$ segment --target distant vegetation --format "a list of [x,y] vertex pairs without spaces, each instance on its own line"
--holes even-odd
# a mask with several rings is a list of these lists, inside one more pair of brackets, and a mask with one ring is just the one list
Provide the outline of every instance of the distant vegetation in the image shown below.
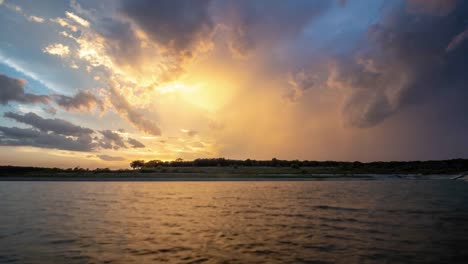
[[281,160],[274,158],[270,160],[236,160],[220,158],[212,159],[198,159],[191,161],[186,161],[179,159],[172,161],[150,160],[151,161],[135,160],[130,163],[131,169],[112,170],[108,168],[86,169],[78,167],[69,169],[53,168],[6,166],[0,166],[0,176],[6,177],[25,176],[49,176],[72,177],[77,176],[86,177],[94,175],[121,176],[133,176],[150,177],[150,175],[162,175],[170,177],[189,174],[202,177],[207,175],[222,177],[232,175],[250,176],[287,175],[318,175],[322,174],[341,175],[380,174],[456,174],[468,172],[468,159],[459,159],[432,161],[417,161],[367,162],[314,161],[302,160]]
[[130,163],[131,168],[145,171],[153,171],[161,168],[182,167],[230,167],[234,168],[247,167],[265,167],[288,168],[299,169],[303,168],[312,169],[316,173],[336,173],[340,174],[344,173],[351,174],[367,173],[386,174],[446,174],[468,172],[468,159],[437,160],[431,161],[405,161],[375,162],[351,162],[329,161],[289,160],[282,160],[274,158],[270,160],[253,160],[249,159],[243,160],[236,160],[221,158],[214,158],[212,159],[196,159],[192,161],[186,161],[179,159],[172,161],[151,160],[146,162],[142,160],[136,160]]

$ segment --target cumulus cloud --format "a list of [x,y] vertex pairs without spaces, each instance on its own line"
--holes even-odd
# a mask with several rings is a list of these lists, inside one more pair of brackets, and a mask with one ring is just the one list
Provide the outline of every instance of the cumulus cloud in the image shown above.
[[95,151],[96,145],[93,141],[90,135],[81,135],[75,138],[65,136],[54,133],[49,133],[29,128],[22,128],[12,127],[12,128],[0,126],[0,145],[15,146],[30,146],[44,148],[48,148],[65,150],[76,151]]
[[[76,1],[72,2],[73,12],[66,12],[64,16],[50,20],[66,28],[62,35],[67,36],[75,43],[69,47],[59,44],[53,44],[45,48],[44,52],[60,56],[71,56],[74,61],[81,60],[88,63],[87,70],[91,72],[95,70],[105,70],[101,77],[103,81],[114,81],[119,87],[126,86],[125,90],[110,88],[108,101],[113,105],[117,113],[143,132],[154,135],[161,135],[160,129],[154,121],[146,117],[138,108],[142,104],[129,105],[127,97],[132,97],[154,87],[174,80],[182,75],[187,65],[199,52],[208,50],[212,43],[211,39],[216,26],[212,19],[210,11],[211,1],[156,1],[141,0],[135,1],[121,0],[118,5],[117,12],[112,14],[89,16],[92,12],[83,9]],[[57,101],[62,108],[66,103],[68,109],[74,110],[78,107],[68,107],[69,103],[77,102],[63,96],[56,96]],[[87,104],[81,104],[80,110],[87,110],[92,107]],[[87,96],[88,101],[100,106],[98,102]],[[80,33],[73,34],[68,31]]]
[[142,42],[139,38],[129,22],[125,21],[121,21],[116,19],[107,18],[101,20],[98,26],[97,31],[98,34],[103,37],[103,42],[104,52],[110,55],[114,61],[121,65],[125,65],[129,62],[135,62],[139,60],[144,50],[141,46]]
[[75,125],[65,120],[56,118],[50,119],[43,118],[31,112],[23,115],[10,112],[6,112],[3,116],[12,119],[18,122],[26,124],[38,129],[43,132],[53,132],[57,134],[68,136],[76,136],[89,135],[95,132],[91,129]]
[[[127,148],[125,140],[119,133],[109,130],[103,130],[99,131],[100,136],[96,136],[94,130],[85,127],[79,126],[62,119],[56,118],[50,119],[41,117],[34,113],[19,114],[12,112],[5,112],[4,117],[15,121],[24,124],[31,126],[31,128],[6,127],[0,126],[0,145],[21,146],[28,146],[76,151],[95,151],[101,149],[112,149]],[[137,140],[129,137],[126,142],[133,148],[145,148],[144,144]]]
[[97,108],[104,112],[104,105],[102,101],[89,91],[80,91],[73,96],[60,95],[58,94],[52,96],[55,102],[60,106],[67,110],[73,110],[77,111],[84,110],[89,111],[95,108]]
[[[391,19],[384,19],[370,27],[360,46],[352,53],[333,56],[329,59],[328,68],[325,80],[318,83],[340,91],[344,96],[342,111],[345,123],[351,126],[363,128],[372,127],[379,124],[391,116],[397,114],[410,105],[421,103],[430,98],[432,94],[452,91],[463,95],[462,85],[468,81],[464,70],[466,63],[458,56],[448,56],[447,51],[453,51],[456,47],[462,53],[467,51],[466,45],[461,45],[465,37],[464,32],[459,33],[459,28],[465,28],[465,24],[456,18],[466,15],[468,4],[464,3],[457,8],[451,9],[442,16],[426,16],[426,23],[420,23],[414,12],[400,12],[392,15]],[[313,74],[313,68],[304,74],[300,73],[292,83],[296,86],[305,88],[314,83]],[[436,1],[427,1],[429,6]]]
[[44,53],[48,53],[54,55],[60,56],[61,57],[68,56],[70,52],[70,50],[68,46],[58,43],[54,44],[52,44],[44,48],[43,51]]
[[42,103],[46,104],[49,100],[49,97],[44,95],[36,95],[24,92],[24,88],[26,81],[19,79],[14,78],[1,74],[0,75],[0,104],[6,105],[9,102],[14,101],[24,103]]
[[125,158],[118,156],[102,155],[98,155],[96,156],[102,160],[107,161],[124,161],[125,159]]
[[131,138],[128,138],[128,143],[134,148],[145,148],[145,145],[139,141],[135,139]]
[[124,140],[119,134],[114,132],[110,130],[103,130],[99,132],[103,135],[104,138],[101,142],[101,146],[104,148],[112,148],[116,149],[121,148],[126,148],[126,146],[124,142]]
[[[0,145],[25,146],[29,146],[79,151],[95,151],[101,149],[112,149],[127,148],[124,138],[120,134],[110,130],[106,130],[98,131],[103,137],[93,136],[95,131],[91,129],[79,126],[71,123],[65,120],[56,118],[52,119],[43,118],[33,113],[28,113],[23,115],[11,112],[7,112],[3,115],[5,117],[30,126],[32,128],[0,127]],[[127,142],[134,148],[144,148],[145,146],[136,139],[128,138]]]
[[117,15],[102,17],[94,17],[95,21],[92,28],[84,30],[78,38],[74,38],[79,46],[78,54],[80,58],[89,62],[93,67],[102,66],[108,68],[115,81],[124,82],[131,81],[136,91],[173,81],[184,73],[187,66],[199,53],[210,49],[212,45],[211,37],[214,31],[215,25],[212,21],[209,11],[210,1],[203,0],[195,2],[186,0],[178,1],[152,1],[144,0],[132,1],[122,0],[120,4]]
[[92,151],[96,149],[97,145],[93,140],[91,136],[94,130],[75,125],[67,121],[60,119],[45,119],[33,113],[29,113],[22,115],[10,112],[7,112],[3,115],[18,122],[32,126],[34,128],[0,127],[0,131],[2,134],[0,137],[0,145],[29,146],[77,151]]
[[379,52],[380,55],[372,54],[365,58],[341,59],[330,65],[330,70],[327,82],[328,87],[336,89],[346,96],[342,111],[346,125],[363,128],[375,126],[397,111],[403,103],[403,96],[409,87],[411,78],[411,69],[406,65],[392,57],[379,57],[383,54]]

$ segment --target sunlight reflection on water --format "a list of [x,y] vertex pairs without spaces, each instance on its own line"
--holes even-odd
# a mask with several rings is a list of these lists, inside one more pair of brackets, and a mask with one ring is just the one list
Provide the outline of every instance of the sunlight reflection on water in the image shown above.
[[407,262],[461,262],[468,257],[468,224],[468,184],[454,181],[380,181],[318,182],[1,182],[0,187],[0,262],[19,263],[139,263],[165,261],[180,263],[218,263],[226,261],[230,263],[295,263],[321,261],[318,263]]

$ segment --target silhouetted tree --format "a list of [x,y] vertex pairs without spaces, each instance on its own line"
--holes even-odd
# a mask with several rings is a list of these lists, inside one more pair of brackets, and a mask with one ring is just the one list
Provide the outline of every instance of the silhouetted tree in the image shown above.
[[136,161],[132,161],[130,164],[131,168],[135,169],[140,168],[141,168],[145,165],[145,161],[143,160],[134,160]]
[[146,168],[155,168],[159,166],[163,166],[164,164],[164,162],[160,160],[153,160],[146,162],[144,166]]

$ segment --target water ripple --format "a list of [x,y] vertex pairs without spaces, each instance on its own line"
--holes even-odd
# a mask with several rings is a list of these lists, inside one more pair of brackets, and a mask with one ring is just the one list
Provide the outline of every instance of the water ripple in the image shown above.
[[114,182],[98,183],[76,182],[45,182],[1,183],[0,188],[0,263],[149,263],[160,262],[183,263],[418,263],[466,263],[468,252],[465,247],[468,243],[468,186],[453,182],[427,181],[410,184],[404,181],[370,182],[199,182]]

